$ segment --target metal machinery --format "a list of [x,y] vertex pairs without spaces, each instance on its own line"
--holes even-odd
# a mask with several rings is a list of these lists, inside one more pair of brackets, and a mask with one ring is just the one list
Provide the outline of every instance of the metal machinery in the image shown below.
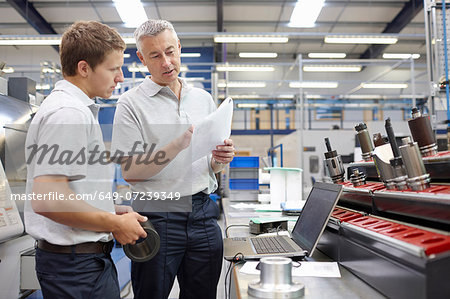
[[450,204],[450,151],[437,151],[436,136],[432,125],[438,111],[447,110],[446,133],[450,137],[450,123],[448,57],[448,29],[450,17],[450,3],[445,1],[424,0],[428,69],[430,84],[430,99],[427,105],[432,119],[427,115],[422,115],[418,109],[413,108],[408,125],[412,136],[403,138],[400,145],[395,141],[394,132],[395,128],[387,119],[385,126],[386,132],[372,132],[374,147],[369,142],[365,126],[361,123],[355,127],[360,143],[366,145],[364,160],[351,163],[346,172],[349,181],[337,182],[344,186],[344,190],[318,247],[320,249],[384,295],[391,298],[450,298]]
[[[421,124],[417,125],[417,109],[412,109],[413,118],[408,122],[414,141],[409,137],[403,138],[401,146],[396,144],[393,129],[388,120],[386,122],[386,132],[389,138],[384,136],[379,132],[373,132],[375,148],[371,154],[372,159],[351,163],[347,170],[347,181],[332,180],[344,186],[344,190],[318,247],[324,252],[387,297],[396,298],[450,298],[450,292],[450,196],[450,151],[437,152],[433,144],[435,140],[433,132],[429,130],[429,119],[426,115]],[[340,158],[336,152],[331,158],[328,150],[325,155],[326,164],[332,166],[331,159]],[[363,127],[360,123],[356,128],[357,132]],[[333,174],[334,168],[328,172]],[[373,148],[371,144],[367,148]]]
[[[26,255],[34,247],[34,239],[24,233],[22,202],[11,197],[12,194],[23,194],[25,190],[26,169],[24,149],[27,126],[38,108],[28,103],[28,96],[34,91],[15,83],[27,83],[27,80],[9,81],[14,84],[6,84],[6,80],[0,78],[3,87],[0,91],[0,213],[0,278],[0,298],[17,298],[25,294],[26,285],[30,280],[28,276],[29,271],[20,270],[28,261]],[[20,99],[9,96],[7,90],[11,92],[24,92],[26,98]]]

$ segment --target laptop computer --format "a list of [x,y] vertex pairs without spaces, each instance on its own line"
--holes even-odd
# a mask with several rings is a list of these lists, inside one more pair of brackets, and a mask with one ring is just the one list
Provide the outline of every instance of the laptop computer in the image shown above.
[[287,236],[259,237],[237,237],[224,239],[224,258],[229,261],[233,260],[236,256],[243,257],[247,260],[258,259],[268,256],[277,256],[290,257],[296,259],[300,259],[309,256],[313,253],[322,234],[327,224],[331,214],[342,192],[342,185],[318,182],[316,182],[313,187],[291,234],[291,239]]

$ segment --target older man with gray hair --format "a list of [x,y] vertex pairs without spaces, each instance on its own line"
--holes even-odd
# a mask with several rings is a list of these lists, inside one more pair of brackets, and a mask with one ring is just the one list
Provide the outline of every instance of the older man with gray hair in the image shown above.
[[[176,276],[180,286],[180,298],[215,298],[222,265],[223,253],[222,235],[216,219],[219,215],[218,205],[209,199],[209,194],[217,188],[216,173],[224,169],[225,165],[232,161],[235,150],[232,139],[227,139],[208,155],[193,162],[189,151],[192,134],[195,126],[217,109],[210,94],[199,88],[190,87],[179,75],[181,63],[181,44],[171,23],[163,20],[148,20],[135,31],[138,57],[151,74],[138,86],[124,93],[119,99],[115,116],[112,143],[112,151],[117,150],[128,153],[132,147],[134,155],[125,157],[121,162],[123,175],[135,193],[152,204],[164,194],[166,206],[148,205],[144,209],[135,207],[136,199],[133,205],[141,214],[147,216],[161,237],[160,252],[149,262],[132,264],[132,282],[135,298],[168,298]],[[168,197],[178,194],[181,200],[189,198],[189,209],[185,211],[174,211]],[[147,161],[156,161],[158,154],[154,149],[164,156],[162,163],[139,163],[139,154],[149,156]]]

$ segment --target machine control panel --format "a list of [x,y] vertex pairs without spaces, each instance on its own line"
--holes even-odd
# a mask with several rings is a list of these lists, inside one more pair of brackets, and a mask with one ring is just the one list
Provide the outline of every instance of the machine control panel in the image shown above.
[[24,227],[17,208],[15,201],[11,197],[11,190],[7,179],[2,164],[0,160],[0,242],[6,241],[6,240],[23,233]]

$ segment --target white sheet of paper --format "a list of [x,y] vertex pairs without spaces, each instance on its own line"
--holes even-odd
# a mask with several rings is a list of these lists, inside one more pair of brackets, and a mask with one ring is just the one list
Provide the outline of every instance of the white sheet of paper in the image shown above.
[[199,125],[195,126],[191,142],[192,146],[192,161],[195,161],[211,153],[211,151],[215,149],[217,145],[221,145],[225,139],[229,138],[231,131],[231,126],[233,114],[233,106],[234,106],[232,98],[228,97],[222,103],[217,110],[206,117]]
[[[336,277],[340,278],[341,276],[338,264],[335,262],[319,262],[306,261],[300,262],[300,267],[292,266],[292,276],[302,276],[325,277]],[[256,267],[258,263],[257,261],[250,261],[246,262],[240,270],[240,273],[247,274],[259,275],[261,270],[257,270]],[[295,261],[293,265],[298,265]]]

